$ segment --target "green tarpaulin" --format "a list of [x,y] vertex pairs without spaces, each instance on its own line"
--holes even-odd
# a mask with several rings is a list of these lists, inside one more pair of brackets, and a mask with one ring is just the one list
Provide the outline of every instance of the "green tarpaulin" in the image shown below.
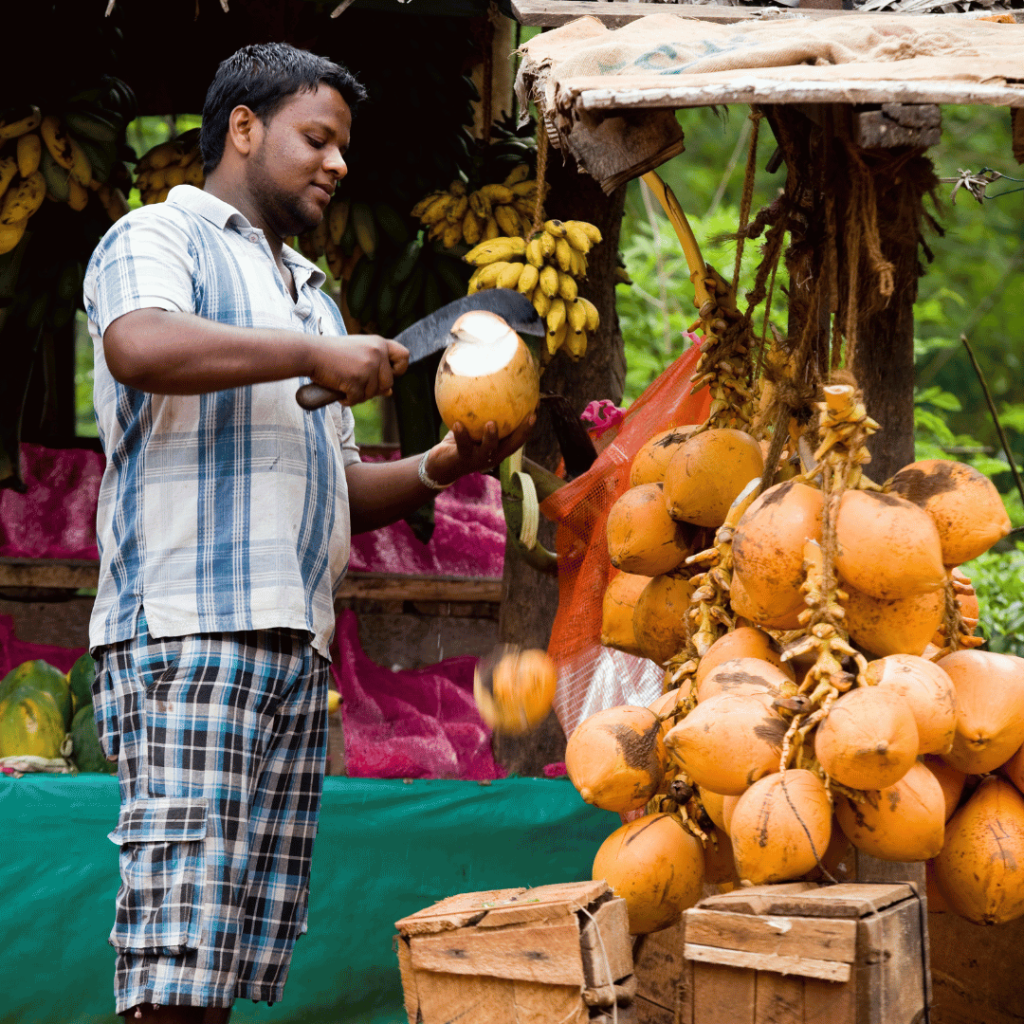
[[[618,816],[586,806],[566,780],[508,779],[487,784],[453,781],[345,779],[327,779],[312,874],[308,934],[298,941],[283,1002],[273,1007],[237,1002],[232,1024],[257,1021],[303,1024],[402,1024],[405,1020],[396,956],[392,947],[395,921],[454,893],[587,879],[598,844],[619,824]],[[117,848],[105,838],[116,822],[118,799],[116,779],[99,775],[0,777],[0,1017],[3,1024],[121,1024],[113,1012],[112,981],[114,954],[107,942],[118,881]]]

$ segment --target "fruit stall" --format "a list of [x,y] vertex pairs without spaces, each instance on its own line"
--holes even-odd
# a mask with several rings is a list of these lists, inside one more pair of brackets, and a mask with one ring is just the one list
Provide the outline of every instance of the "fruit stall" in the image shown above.
[[[0,656],[0,802],[8,844],[2,888],[8,935],[0,1022],[108,1020],[113,951],[105,944],[117,881],[116,848],[106,840],[119,800],[92,723],[84,629],[97,570],[90,518],[103,456],[73,429],[75,317],[85,260],[102,231],[135,203],[160,203],[175,184],[203,184],[195,128],[137,153],[125,133],[138,114],[196,113],[217,62],[245,42],[282,38],[346,62],[371,91],[346,179],[320,226],[294,245],[324,267],[350,329],[395,335],[451,300],[504,288],[528,299],[542,326],[527,361],[539,378],[539,423],[525,452],[491,478],[461,483],[408,521],[357,544],[338,606],[330,771],[310,896],[310,933],[299,944],[282,1006],[236,1006],[236,1021],[488,1021],[832,1021],[843,1024],[1024,1020],[1010,961],[1024,929],[1024,662],[983,649],[974,587],[959,567],[1007,536],[1012,524],[991,481],[962,462],[913,459],[913,309],[941,102],[1011,107],[1024,153],[1023,29],[1013,13],[906,18],[812,6],[797,19],[760,17],[759,7],[558,1],[224,0],[170,4],[158,39],[138,4],[115,0],[103,17],[59,1],[67,81],[58,86],[25,63],[10,79],[18,102],[0,113],[0,338],[18,340],[0,405]],[[671,228],[688,265],[695,343],[623,411],[624,349],[614,305],[625,183],[639,178]],[[746,197],[758,172],[757,139],[768,140],[786,182],[769,208],[742,207],[735,267],[712,267],[659,167],[684,156],[687,109],[728,105],[750,111]],[[399,380],[377,459],[426,450],[442,431],[449,396],[434,388],[441,352]],[[535,656],[488,661],[495,642],[548,651],[559,669],[553,695]],[[758,263],[753,292],[735,290],[744,245]],[[518,685],[533,685],[539,711],[516,704]],[[785,327],[767,325],[785,290]]]

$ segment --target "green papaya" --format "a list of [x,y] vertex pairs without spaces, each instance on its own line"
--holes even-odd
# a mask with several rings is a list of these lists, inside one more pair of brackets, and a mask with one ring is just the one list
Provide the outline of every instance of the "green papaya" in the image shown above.
[[92,687],[96,672],[96,662],[87,651],[75,663],[67,674],[68,684],[72,694],[74,711],[92,703]]
[[41,659],[23,662],[8,673],[0,683],[0,701],[17,690],[26,689],[49,694],[61,716],[65,732],[70,725],[73,712],[73,698],[67,677],[60,670]]
[[66,727],[56,706],[48,694],[23,687],[0,699],[0,757],[32,755],[52,759],[59,757],[66,732]]
[[79,708],[74,717],[71,728],[72,744],[71,757],[78,771],[95,773],[116,774],[118,763],[107,761],[100,743],[91,703]]

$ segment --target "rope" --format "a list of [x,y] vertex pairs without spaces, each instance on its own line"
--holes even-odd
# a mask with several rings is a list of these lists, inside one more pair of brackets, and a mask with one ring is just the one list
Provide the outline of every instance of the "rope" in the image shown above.
[[594,928],[603,960],[604,973],[609,985],[613,988],[612,1018],[613,1024],[618,1024],[618,1017],[617,1010],[618,1000],[614,990],[614,980],[612,976],[610,961],[605,948],[601,931],[594,916],[584,907],[579,907],[580,911],[588,917],[594,924]]
[[531,238],[541,231],[544,221],[544,208],[547,190],[546,173],[549,145],[548,135],[541,117],[538,121],[537,142],[537,157],[535,178],[537,186],[533,218],[530,233]]
[[752,125],[738,222],[737,245],[733,276],[733,288],[738,294],[741,264],[744,246],[744,240],[752,204],[756,172],[757,148],[760,122],[764,114],[752,108],[749,118]]

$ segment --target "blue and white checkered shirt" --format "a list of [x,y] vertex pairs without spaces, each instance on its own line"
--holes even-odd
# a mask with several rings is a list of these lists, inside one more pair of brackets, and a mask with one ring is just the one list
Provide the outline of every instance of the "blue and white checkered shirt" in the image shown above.
[[325,656],[334,628],[333,593],[346,569],[351,543],[344,466],[358,460],[351,410],[335,404],[310,414],[294,401],[299,378],[192,396],[156,395],[127,387],[112,379],[104,357],[102,334],[115,319],[134,310],[151,307],[185,312],[230,325],[340,335],[346,333],[337,306],[320,290],[325,274],[287,246],[281,255],[294,277],[298,300],[288,294],[264,235],[228,204],[189,185],[174,187],[165,202],[132,211],[109,230],[93,254],[85,277],[84,298],[95,349],[94,401],[100,436],[108,459],[100,490],[97,525],[101,562],[99,586],[89,629],[92,648],[134,637],[139,608],[143,606],[151,635],[158,638],[198,633],[285,628],[308,632],[315,649]]

